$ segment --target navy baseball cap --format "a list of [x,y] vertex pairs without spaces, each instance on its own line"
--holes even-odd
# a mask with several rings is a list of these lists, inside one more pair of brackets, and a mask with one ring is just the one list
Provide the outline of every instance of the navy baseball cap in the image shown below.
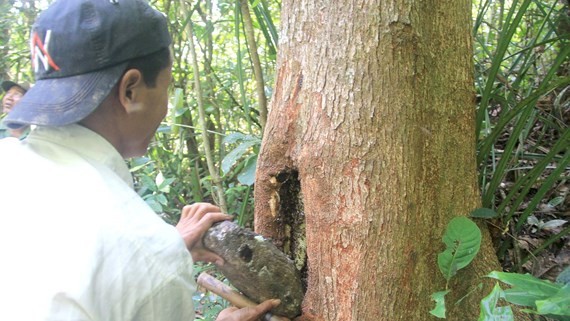
[[12,81],[3,81],[1,84],[1,86],[4,92],[8,92],[11,88],[15,87],[19,87],[20,88],[25,92],[27,92],[28,91],[30,86],[26,83],[24,83],[20,84]]
[[26,125],[60,126],[78,122],[95,110],[108,95],[126,69],[130,60],[152,54],[169,46],[171,41],[166,18],[162,13],[150,7],[146,0],[57,0],[41,13],[33,26],[31,36],[31,56],[36,82],[22,98],[15,109],[3,120],[9,128],[17,128]]

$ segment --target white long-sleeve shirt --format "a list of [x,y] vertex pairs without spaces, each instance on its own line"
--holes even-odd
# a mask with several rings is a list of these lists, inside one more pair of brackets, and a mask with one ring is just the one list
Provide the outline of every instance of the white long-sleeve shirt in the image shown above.
[[22,142],[12,138],[0,139],[0,320],[39,320],[68,321],[90,320],[113,321],[144,320],[194,320],[192,296],[197,287],[192,275],[192,259],[176,229],[162,221],[133,190],[131,174],[119,153],[102,137],[78,124],[55,128],[38,127]]

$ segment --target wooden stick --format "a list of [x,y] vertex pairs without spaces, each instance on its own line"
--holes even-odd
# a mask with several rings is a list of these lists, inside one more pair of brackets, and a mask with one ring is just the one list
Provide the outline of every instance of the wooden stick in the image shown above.
[[257,304],[219,280],[204,272],[203,272],[198,276],[197,283],[200,285],[230,302],[233,305],[239,308],[256,306]]
[[[217,279],[206,273],[202,272],[198,277],[197,282],[199,285],[216,294],[225,299],[233,305],[239,308],[250,307],[256,306],[257,304],[243,295]],[[271,313],[267,313],[263,319],[263,320],[268,321],[283,321],[288,319],[277,316],[272,315]]]

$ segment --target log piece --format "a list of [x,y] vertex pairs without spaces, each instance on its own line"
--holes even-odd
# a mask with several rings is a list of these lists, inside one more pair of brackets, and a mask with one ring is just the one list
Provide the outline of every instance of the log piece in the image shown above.
[[225,264],[218,268],[230,282],[234,286],[245,295],[257,303],[270,299],[280,299],[282,303],[271,312],[276,315],[280,315],[291,319],[301,314],[301,305],[304,295],[299,271],[295,267],[294,263],[269,240],[254,232],[240,227],[231,221],[223,221],[212,226],[205,234],[203,241],[205,247],[219,255],[225,260]]

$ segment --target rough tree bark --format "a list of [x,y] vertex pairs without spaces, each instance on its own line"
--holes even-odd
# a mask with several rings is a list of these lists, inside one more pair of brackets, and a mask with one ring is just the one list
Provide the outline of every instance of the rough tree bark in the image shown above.
[[[434,307],[429,294],[445,288],[445,282],[437,267],[437,255],[444,247],[441,240],[446,224],[455,216],[466,215],[478,206],[480,201],[476,178],[471,23],[471,0],[283,0],[282,20],[276,84],[260,154],[255,188],[256,210],[255,231],[271,238],[294,258],[304,274],[307,288],[300,320],[433,320],[428,311]],[[458,305],[454,303],[481,281],[480,277],[494,269],[500,269],[487,232],[483,229],[484,240],[481,251],[471,267],[460,271],[448,297],[448,320],[475,320],[478,313],[478,302],[488,290],[476,290]]]

